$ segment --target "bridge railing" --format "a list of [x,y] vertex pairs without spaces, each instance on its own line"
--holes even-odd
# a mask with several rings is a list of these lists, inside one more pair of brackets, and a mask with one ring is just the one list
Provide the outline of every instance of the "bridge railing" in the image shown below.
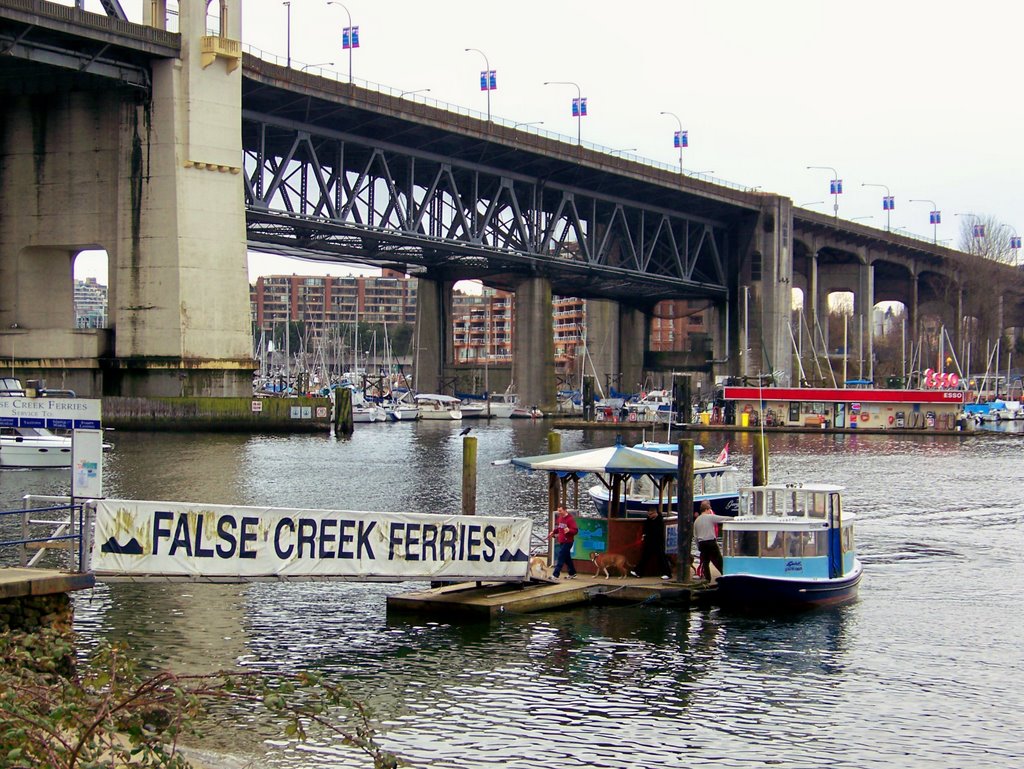
[[[491,114],[490,122],[506,127],[575,146],[579,145],[587,149],[669,172],[678,173],[678,164],[667,163],[631,153],[625,153],[607,146],[587,141],[577,142],[575,137],[539,128],[535,125],[498,116]],[[413,92],[354,77],[351,82],[358,87],[398,98],[402,98],[459,115],[487,121],[489,117],[483,112]],[[338,82],[349,82],[348,75],[320,65],[310,65],[299,62],[293,57],[291,61],[291,69]],[[755,187],[715,177],[703,172],[696,172],[684,169],[684,175],[690,178],[741,191],[753,191]],[[262,61],[283,67],[289,66],[287,59],[244,43],[243,51]]]

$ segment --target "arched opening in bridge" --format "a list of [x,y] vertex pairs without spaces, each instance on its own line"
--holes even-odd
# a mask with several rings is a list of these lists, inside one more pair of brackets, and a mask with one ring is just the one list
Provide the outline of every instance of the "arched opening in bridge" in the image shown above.
[[105,250],[81,250],[72,257],[74,320],[74,327],[82,329],[103,329],[109,327],[108,301],[109,297],[109,282],[108,255]]

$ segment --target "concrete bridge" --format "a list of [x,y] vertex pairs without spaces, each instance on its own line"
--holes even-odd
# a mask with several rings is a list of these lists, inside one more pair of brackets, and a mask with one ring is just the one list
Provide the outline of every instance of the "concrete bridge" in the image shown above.
[[[145,3],[142,25],[120,19],[116,0],[107,0],[108,18],[39,0],[0,0],[0,91],[5,103],[0,150],[0,355],[20,372],[92,395],[238,395],[250,392],[252,370],[246,248],[404,269],[419,277],[418,325],[421,387],[441,379],[453,364],[448,326],[451,285],[472,277],[517,293],[514,363],[520,394],[530,402],[549,405],[554,393],[551,293],[588,298],[588,337],[598,374],[620,372],[624,381],[642,381],[650,312],[662,298],[703,298],[712,302],[713,351],[690,367],[718,374],[777,372],[782,384],[793,379],[792,288],[801,288],[812,327],[823,328],[828,293],[849,290],[870,337],[872,307],[879,301],[903,301],[915,333],[925,312],[941,315],[959,333],[964,316],[985,317],[995,337],[1004,327],[1024,325],[1021,276],[1010,268],[987,264],[990,274],[979,286],[977,261],[960,252],[795,208],[787,197],[705,181],[484,120],[270,63],[242,53],[239,0],[222,0],[210,14],[200,0],[181,1],[176,32],[166,31],[166,2]],[[108,330],[74,329],[71,267],[79,251],[105,249],[110,269]]]

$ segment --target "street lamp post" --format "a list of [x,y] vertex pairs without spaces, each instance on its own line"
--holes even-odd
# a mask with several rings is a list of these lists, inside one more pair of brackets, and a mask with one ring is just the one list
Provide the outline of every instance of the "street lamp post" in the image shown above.
[[480,54],[484,58],[485,66],[485,71],[481,73],[481,90],[486,91],[487,97],[487,121],[491,122],[491,91],[496,89],[496,72],[490,68],[488,57],[482,50],[475,48],[464,48],[466,52],[474,51]]
[[1019,258],[1019,252],[1021,248],[1021,239],[1018,235],[1016,229],[1011,225],[1010,225],[1001,222],[1000,227],[1009,229],[1012,233],[1010,241],[1010,248],[1013,259],[1013,264],[1016,268]]
[[622,149],[618,149],[610,150],[609,154],[613,155],[617,155],[621,153],[632,152],[636,152],[638,148],[626,148]]
[[400,92],[399,98],[403,98],[404,96],[409,95],[426,92],[430,92],[432,90],[429,88],[421,88],[423,89],[408,90]]
[[581,125],[582,117],[587,114],[586,100],[582,97],[580,87],[577,83],[570,81],[545,81],[544,85],[556,84],[569,85],[575,87],[577,91],[577,97],[573,103],[573,115],[577,118],[578,126],[578,131],[577,144],[581,145]]
[[345,11],[349,25],[343,29],[343,49],[348,49],[348,55],[349,83],[353,83],[353,76],[352,55],[353,49],[359,46],[359,41],[358,28],[353,26],[351,14],[348,8],[342,3],[335,0],[328,0],[327,5],[336,5],[340,7]]
[[839,177],[837,170],[835,168],[823,166],[807,166],[807,170],[830,170],[833,174],[830,185],[831,193],[834,198],[834,218],[838,219],[838,195],[842,193],[842,181]]
[[[984,223],[977,223],[982,221],[981,217],[976,214],[968,212],[954,212],[954,216],[960,216],[971,217],[976,223],[972,225],[972,239],[971,254],[974,250],[974,243],[979,240],[984,240],[986,236]],[[978,243],[978,253],[983,254],[985,250],[985,246]]]
[[543,125],[545,121],[533,121],[529,122],[517,122],[512,126],[513,130],[521,126],[528,126]]
[[923,202],[928,203],[932,206],[932,210],[930,212],[930,222],[933,226],[933,242],[938,245],[937,234],[937,226],[941,221],[941,212],[934,201],[926,199],[911,199],[907,202]]
[[678,126],[678,130],[674,137],[674,145],[678,147],[679,151],[679,167],[680,173],[682,176],[684,172],[683,165],[683,150],[688,144],[687,137],[682,128],[682,123],[680,118],[675,113],[667,111],[661,111],[660,114],[670,116],[676,119]]
[[317,67],[330,66],[334,66],[335,62],[324,62],[320,63],[310,64],[303,65],[300,69],[300,71],[306,71],[312,68]]
[[887,218],[887,231],[891,231],[891,212],[894,208],[894,199],[887,185],[875,183],[862,183],[862,187],[867,186],[880,187],[886,190],[886,194],[883,200],[883,208],[886,212]]
[[290,51],[291,37],[291,4],[290,0],[284,0],[283,4],[286,8],[287,13],[286,34],[287,68],[291,69],[291,55]]

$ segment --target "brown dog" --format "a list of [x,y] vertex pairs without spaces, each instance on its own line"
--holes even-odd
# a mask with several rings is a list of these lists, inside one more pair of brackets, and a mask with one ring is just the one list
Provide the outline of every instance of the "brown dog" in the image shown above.
[[550,568],[545,557],[537,556],[532,556],[529,561],[529,566],[528,570],[530,578],[545,579],[550,579]]
[[598,575],[603,571],[606,579],[610,579],[610,570],[615,570],[620,577],[625,577],[632,573],[632,567],[623,555],[614,553],[599,553],[595,552],[591,554],[591,559],[596,568],[595,574]]

